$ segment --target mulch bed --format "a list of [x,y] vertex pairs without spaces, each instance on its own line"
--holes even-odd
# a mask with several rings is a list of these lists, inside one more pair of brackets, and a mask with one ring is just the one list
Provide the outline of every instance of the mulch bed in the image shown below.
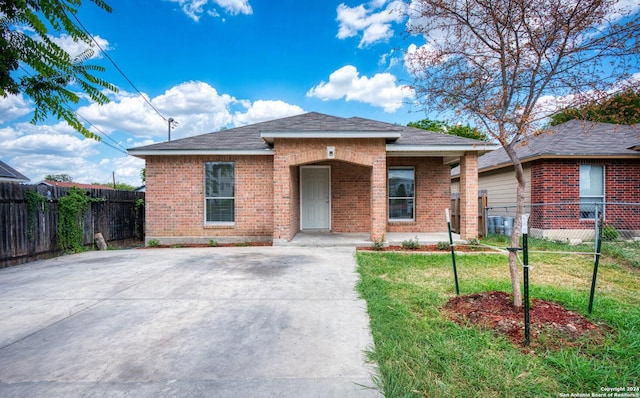
[[[421,245],[415,249],[411,249],[404,247],[400,245],[391,245],[376,249],[372,247],[358,247],[357,250],[362,251],[376,251],[387,252],[391,251],[414,252],[450,252],[450,248],[439,249],[436,244],[432,245]],[[496,251],[490,247],[482,246],[468,246],[464,245],[458,246],[456,244],[455,249],[456,252],[491,252]]]
[[[578,313],[568,310],[556,303],[534,298],[530,310],[530,345],[525,351],[542,346],[553,349],[557,349],[561,347],[575,345],[579,342],[586,341],[597,344],[612,330],[608,327],[596,325]],[[504,335],[514,344],[522,345],[524,341],[524,308],[517,309],[513,307],[511,296],[505,292],[493,291],[469,295],[453,297],[444,307],[445,313],[448,318],[462,325],[470,323],[494,330]]]

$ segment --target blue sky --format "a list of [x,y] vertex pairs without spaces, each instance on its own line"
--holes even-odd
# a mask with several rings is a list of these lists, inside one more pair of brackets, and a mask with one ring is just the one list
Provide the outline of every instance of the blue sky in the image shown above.
[[[411,81],[401,58],[410,44],[423,45],[423,38],[406,36],[402,2],[379,0],[368,2],[316,1],[217,0],[107,0],[113,9],[110,15],[86,0],[78,15],[80,20],[135,86],[165,118],[173,118],[179,123],[171,133],[174,139],[311,111],[347,117],[356,116],[403,124],[426,117],[419,107],[408,105],[412,102],[411,91],[404,86]],[[63,123],[52,119],[34,126],[28,123],[32,115],[32,103],[21,96],[0,99],[0,158],[37,183],[47,174],[69,173],[77,182],[109,182],[114,172],[117,181],[139,186],[144,161],[124,154],[123,149],[167,140],[166,121],[152,109],[97,48],[95,57],[89,62],[105,66],[108,70],[100,75],[120,88],[118,94],[110,94],[111,103],[103,107],[84,101],[74,108],[104,134],[101,142],[85,139]],[[79,52],[67,38],[52,32],[52,36],[70,53]]]
[[[423,36],[411,36],[406,33],[407,2],[399,0],[304,0],[106,0],[114,10],[108,14],[86,0],[77,17],[142,95],[137,92],[97,48],[92,63],[104,66],[108,71],[99,75],[119,87],[119,93],[108,93],[112,101],[103,107],[84,100],[75,107],[80,116],[92,124],[91,130],[102,136],[102,142],[84,138],[61,121],[49,120],[35,126],[28,123],[33,113],[33,104],[22,95],[0,98],[0,158],[37,183],[47,174],[69,174],[76,182],[111,182],[113,172],[117,181],[136,186],[141,184],[140,173],[145,161],[125,154],[128,148],[165,141],[167,137],[167,118],[174,118],[178,123],[171,136],[175,139],[312,111],[345,117],[356,116],[405,125],[425,117],[445,119],[443,115],[428,113],[414,102],[413,92],[406,86],[413,81],[405,63],[405,55],[430,49]],[[59,33],[51,32],[51,37],[71,54],[78,54],[85,49]],[[619,7],[640,11],[638,0],[620,0]],[[449,119],[451,123],[468,121]]]

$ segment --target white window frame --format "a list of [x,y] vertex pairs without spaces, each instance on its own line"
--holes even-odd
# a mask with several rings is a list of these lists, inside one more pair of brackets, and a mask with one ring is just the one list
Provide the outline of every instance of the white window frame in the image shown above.
[[[388,212],[388,222],[397,223],[401,223],[405,222],[410,223],[415,222],[416,218],[416,176],[415,167],[411,166],[395,166],[391,167],[388,167],[387,178],[387,208],[390,209],[390,203],[392,199],[413,199],[412,218],[391,218],[390,210]],[[413,173],[413,189],[414,197],[389,197],[389,175],[391,170],[411,170]]]
[[[235,224],[236,216],[235,212],[236,208],[235,197],[235,163],[232,161],[221,161],[217,162],[216,161],[212,162],[205,162],[203,168],[203,194],[204,198],[203,203],[203,209],[204,223],[205,225],[224,226],[234,226]],[[206,170],[208,164],[228,164],[232,165],[234,173],[233,183],[234,187],[233,189],[234,195],[230,197],[214,196],[206,196],[207,192]],[[233,221],[207,221],[207,201],[212,199],[229,199],[233,200]]]
[[[584,196],[579,192],[579,216],[581,220],[594,220],[594,217],[582,217],[583,210],[581,209],[582,205],[582,199],[600,199],[600,201],[596,203],[604,203],[606,198],[606,169],[605,165],[591,164],[579,164],[579,189],[580,191],[580,178],[582,174],[582,166],[598,167],[602,167],[602,185],[603,191],[602,195],[586,195]],[[601,213],[604,220],[605,206],[603,204]]]

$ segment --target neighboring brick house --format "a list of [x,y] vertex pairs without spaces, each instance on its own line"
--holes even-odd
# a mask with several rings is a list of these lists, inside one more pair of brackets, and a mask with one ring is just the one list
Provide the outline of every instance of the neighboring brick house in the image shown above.
[[[526,181],[525,204],[532,205],[530,224],[533,235],[552,238],[562,238],[569,236],[566,231],[572,231],[570,236],[593,237],[594,220],[596,207],[593,203],[640,203],[640,125],[626,126],[573,120],[540,132],[529,138],[515,149],[522,162]],[[488,205],[493,208],[501,206],[512,206],[516,204],[516,182],[513,167],[503,148],[479,157],[479,189],[487,191]],[[597,209],[604,212],[605,222],[636,235],[640,233],[640,206],[606,205]],[[452,192],[457,192],[459,183],[459,168],[452,169]]]
[[477,156],[498,146],[474,140],[360,118],[342,118],[316,113],[300,115],[132,149],[128,153],[146,159],[146,240],[156,239],[164,244],[236,241],[272,241],[276,244],[291,240],[299,231],[318,230],[339,233],[369,233],[372,240],[383,239],[388,232],[446,232],[445,210],[450,204],[450,163],[460,161],[463,166],[463,183],[462,203],[466,206],[461,221],[461,236],[464,240],[477,235]]

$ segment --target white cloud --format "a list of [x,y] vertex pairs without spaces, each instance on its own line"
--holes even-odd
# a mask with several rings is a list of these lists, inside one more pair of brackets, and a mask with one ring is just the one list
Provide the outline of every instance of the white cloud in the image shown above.
[[[172,118],[179,123],[172,132],[172,139],[176,139],[218,130],[222,127],[232,123],[233,119],[229,107],[238,102],[235,98],[227,94],[218,94],[217,90],[204,82],[193,81],[182,83],[149,100],[162,114]],[[166,122],[139,96],[124,92],[120,92],[109,104],[103,105],[93,104],[80,108],[78,112],[107,134],[117,130],[139,137],[166,137],[168,128]]]
[[343,39],[356,36],[361,33],[362,37],[358,47],[362,48],[377,42],[386,41],[393,36],[394,32],[391,28],[391,23],[398,23],[402,21],[405,9],[406,8],[403,2],[398,0],[390,2],[385,9],[379,10],[387,2],[382,0],[377,0],[369,3],[368,6],[362,4],[355,7],[350,7],[344,4],[340,4],[337,8],[337,20],[339,23],[338,38]]
[[253,12],[252,8],[247,0],[168,0],[168,1],[179,4],[183,12],[190,18],[196,22],[198,22],[201,16],[204,14],[214,17],[220,17],[219,11],[213,6],[209,6],[210,3],[219,6],[226,12],[231,15],[236,15],[240,14],[251,15]]
[[32,105],[31,101],[27,99],[20,93],[17,95],[10,94],[5,97],[0,96],[0,125],[16,119],[29,113],[32,111]]
[[275,101],[269,100],[258,100],[246,107],[249,109],[244,113],[236,112],[234,116],[234,125],[237,126],[252,124],[264,121],[276,119],[300,114],[305,112],[302,108],[298,106],[289,104],[279,100]]
[[21,171],[26,172],[32,183],[36,183],[44,179],[47,174],[69,174],[75,182],[88,183],[106,180],[104,170],[98,168],[91,161],[79,156],[63,156],[52,154],[30,154],[13,157],[11,160],[12,166]]
[[215,0],[213,1],[226,11],[232,15],[242,14],[249,15],[253,13],[252,7],[249,5],[248,0]]
[[348,101],[355,101],[369,104],[374,106],[383,108],[385,112],[392,113],[396,111],[402,106],[405,99],[413,98],[414,94],[410,88],[401,85],[397,85],[395,76],[389,73],[383,73],[377,74],[370,78],[365,76],[360,77],[356,68],[350,64],[337,70],[330,75],[328,83],[324,81],[307,92],[307,96],[320,98],[325,101],[339,99],[344,97]]
[[[50,39],[68,53],[72,59],[78,56],[89,48],[92,48],[93,53],[89,59],[101,58],[102,54],[99,48],[94,43],[88,44],[83,41],[75,40],[70,36],[64,33],[59,37],[50,37]],[[94,36],[95,40],[104,51],[109,50],[109,42],[99,36]]]
[[98,153],[96,147],[100,142],[89,139],[85,139],[64,123],[58,123],[54,125],[33,125],[29,123],[21,123],[3,130],[0,134],[3,138],[0,142],[0,152],[15,155],[42,154],[48,154],[65,157],[70,157],[77,156],[88,157]]

